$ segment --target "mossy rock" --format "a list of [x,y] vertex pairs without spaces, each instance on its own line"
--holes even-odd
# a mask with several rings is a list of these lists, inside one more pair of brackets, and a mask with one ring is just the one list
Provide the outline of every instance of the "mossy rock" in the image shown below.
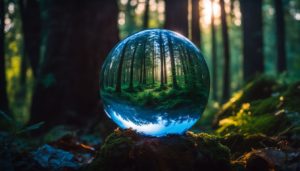
[[263,134],[244,135],[240,134],[231,134],[220,138],[221,143],[225,145],[229,148],[230,148],[232,154],[230,158],[235,159],[239,157],[243,154],[247,152],[249,152],[253,149],[258,149],[268,147],[279,147],[279,145],[280,139],[273,137],[269,137]]
[[263,171],[277,170],[282,171],[294,171],[299,170],[300,166],[299,159],[300,161],[300,151],[298,150],[283,150],[276,148],[261,148],[263,149],[253,150],[250,152],[243,155],[239,160],[234,163],[237,163],[242,164],[247,171],[254,171],[258,170]]
[[117,130],[109,136],[101,148],[97,157],[92,164],[88,166],[85,170],[95,171],[100,170],[230,170],[230,152],[228,148],[220,143],[217,138],[211,135],[200,133],[201,134],[188,133],[185,135],[173,135],[162,137],[148,137],[139,135],[131,130]]
[[[263,99],[259,99],[251,101],[238,101],[242,104],[239,109],[234,111],[231,115],[225,118],[218,120],[218,126],[217,133],[222,135],[231,134],[232,132],[237,133],[249,135],[254,134],[261,133],[265,134],[269,136],[277,136],[293,132],[293,133],[297,133],[296,129],[300,127],[300,82],[296,82],[288,86],[281,86],[280,90],[273,91],[272,96]],[[293,137],[294,135],[288,135]]]
[[249,102],[270,97],[271,96],[274,89],[279,89],[279,86],[275,79],[271,77],[263,75],[259,77],[250,82],[243,88],[239,91],[234,94],[231,99],[222,106],[220,111],[217,113],[215,118],[213,122],[213,127],[217,127],[220,120],[225,118],[229,116],[235,115],[240,109],[244,103],[249,103]]

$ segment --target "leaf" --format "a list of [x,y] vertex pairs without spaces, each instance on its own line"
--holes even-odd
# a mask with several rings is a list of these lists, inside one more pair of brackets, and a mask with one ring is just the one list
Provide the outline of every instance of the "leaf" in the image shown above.
[[16,133],[18,134],[22,133],[27,132],[38,129],[44,124],[44,122],[41,122],[34,124],[27,127],[26,127],[18,132]]

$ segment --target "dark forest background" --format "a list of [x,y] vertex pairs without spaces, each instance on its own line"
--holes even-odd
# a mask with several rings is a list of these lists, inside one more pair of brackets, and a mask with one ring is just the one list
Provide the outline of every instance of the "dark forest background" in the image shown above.
[[[300,0],[0,0],[0,170],[36,171],[47,170],[189,170],[300,170],[300,6]],[[101,65],[111,49],[121,40],[134,33],[149,28],[163,28],[175,31],[187,37],[199,47],[209,67],[211,82],[210,95],[207,106],[199,121],[183,135],[170,135],[158,138],[141,135],[130,129],[120,130],[104,113],[99,92],[99,80]],[[162,98],[165,104],[172,102]],[[175,94],[180,94],[179,90],[174,90]]]
[[99,73],[101,65],[107,54],[118,41],[135,32],[149,28],[164,28],[176,31],[192,40],[202,51],[209,66],[211,78],[211,93],[207,111],[216,110],[248,81],[261,74],[266,74],[275,78],[280,81],[291,82],[300,78],[300,2],[296,0],[172,0],[90,0],[83,1],[59,0],[1,0],[0,57],[0,109],[22,124],[45,121],[45,128],[58,124],[69,124],[79,126],[84,126],[92,120],[97,121],[105,119],[99,95]]

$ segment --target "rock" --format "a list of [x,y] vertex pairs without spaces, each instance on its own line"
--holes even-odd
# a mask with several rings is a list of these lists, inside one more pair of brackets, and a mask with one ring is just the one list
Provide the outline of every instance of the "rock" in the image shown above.
[[[299,98],[300,94],[300,82],[296,82],[292,84],[284,87],[272,92],[272,94],[277,94],[262,99],[258,99],[250,101],[240,98],[235,102],[231,104],[232,106],[227,106],[226,110],[221,110],[221,113],[224,112],[226,113],[226,117],[222,119],[219,119],[223,117],[217,117],[218,126],[217,133],[224,135],[233,133],[246,134],[246,135],[253,134],[261,133],[265,134],[269,136],[280,136],[285,135],[290,140],[292,136],[297,139],[299,131],[300,125],[300,102]],[[237,104],[240,104],[240,107],[237,107]],[[227,113],[231,110],[231,114]],[[270,87],[271,91],[273,89]],[[267,83],[264,84],[268,85]]]
[[79,168],[80,165],[77,163],[73,154],[69,152],[59,149],[58,149],[46,144],[39,148],[35,151],[33,152],[33,156],[34,160],[38,162],[43,168],[48,168],[46,169],[53,170],[74,169],[74,170]]
[[220,142],[230,148],[232,156],[230,158],[235,159],[239,157],[243,154],[247,152],[249,152],[253,149],[259,149],[267,147],[280,147],[280,142],[283,142],[277,138],[273,137],[269,137],[263,134],[244,135],[240,134],[231,134],[224,137],[220,138]]
[[125,130],[123,131],[118,129],[108,136],[95,159],[92,164],[83,169],[92,171],[103,170],[230,170],[230,153],[229,149],[218,141],[216,137],[203,133],[195,134],[190,132],[185,135],[171,135],[159,138],[155,137],[148,137],[140,135],[131,130]]
[[270,97],[271,97],[272,94],[274,90],[278,88],[278,84],[275,80],[274,78],[267,76],[260,76],[247,84],[246,86],[239,91],[235,93],[229,101],[222,106],[221,110],[217,113],[213,122],[213,127],[218,127],[218,124],[220,120],[229,116],[235,115],[240,109],[244,103],[249,103],[249,102]]
[[263,148],[265,149],[253,150],[253,151],[246,154],[241,158],[240,163],[243,163],[246,169],[246,170],[253,171],[259,170],[262,171],[278,170],[283,171],[298,171],[300,168],[300,151],[298,150],[282,150],[274,148]]

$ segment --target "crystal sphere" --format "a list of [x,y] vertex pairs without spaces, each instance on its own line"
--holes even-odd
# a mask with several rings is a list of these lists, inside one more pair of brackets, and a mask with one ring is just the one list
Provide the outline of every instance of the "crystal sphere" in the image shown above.
[[142,134],[153,136],[163,136],[169,134],[182,134],[197,122],[203,112],[208,100],[210,84],[210,79],[207,65],[200,51],[193,43],[183,36],[175,32],[162,29],[149,29],[134,34],[126,38],[117,44],[108,55],[103,64],[100,75],[100,92],[106,114],[121,128],[130,128]]

